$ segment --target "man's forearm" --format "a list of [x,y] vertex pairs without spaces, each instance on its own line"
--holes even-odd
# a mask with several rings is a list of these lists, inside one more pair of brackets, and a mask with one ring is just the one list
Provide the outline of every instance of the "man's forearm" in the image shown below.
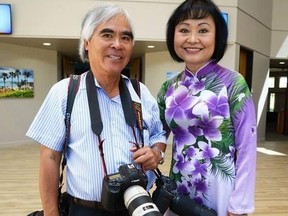
[[45,147],[41,147],[40,160],[40,170],[39,174],[40,174],[39,178],[40,192],[42,202],[44,213],[45,216],[57,216],[59,215],[58,210],[58,198],[59,176],[59,167],[61,158],[61,154],[62,153],[53,151]]

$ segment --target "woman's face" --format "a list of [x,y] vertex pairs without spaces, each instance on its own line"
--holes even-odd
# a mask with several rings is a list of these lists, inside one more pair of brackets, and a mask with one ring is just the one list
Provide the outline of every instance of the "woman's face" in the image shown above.
[[211,60],[211,58],[214,52],[215,46],[216,29],[214,21],[212,17],[208,15],[208,17],[201,19],[188,19],[181,22],[176,25],[175,30],[174,37],[175,35],[174,42],[174,48],[177,55],[182,59],[183,59],[186,65],[190,71],[195,72],[204,65]]

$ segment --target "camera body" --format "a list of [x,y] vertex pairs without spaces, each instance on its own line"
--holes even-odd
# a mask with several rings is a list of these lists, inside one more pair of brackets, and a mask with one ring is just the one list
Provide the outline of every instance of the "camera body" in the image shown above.
[[197,203],[187,195],[183,195],[177,194],[177,187],[176,182],[170,179],[169,177],[161,175],[156,181],[156,188],[152,195],[152,199],[158,208],[160,213],[164,214],[168,208],[177,214],[183,216],[217,216],[217,212],[213,209],[210,208],[205,205]]
[[161,213],[164,214],[167,209],[171,206],[176,193],[177,186],[175,181],[172,181],[169,177],[161,175],[159,179],[158,177],[156,180],[156,188],[152,195],[152,199],[153,201],[156,205]]
[[131,186],[136,185],[146,188],[148,182],[147,175],[143,172],[139,170],[132,164],[126,164],[119,167],[119,172],[104,177],[102,187],[102,191],[101,202],[104,208],[109,211],[114,212],[121,211],[126,209],[123,196],[125,191]]

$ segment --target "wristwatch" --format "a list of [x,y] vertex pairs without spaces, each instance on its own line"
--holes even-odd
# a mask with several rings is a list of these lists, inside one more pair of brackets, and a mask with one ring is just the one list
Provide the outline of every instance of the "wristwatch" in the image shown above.
[[161,159],[159,163],[161,166],[164,162],[165,158],[165,154],[161,149],[156,146],[151,148],[154,149],[155,149],[159,151],[161,156]]

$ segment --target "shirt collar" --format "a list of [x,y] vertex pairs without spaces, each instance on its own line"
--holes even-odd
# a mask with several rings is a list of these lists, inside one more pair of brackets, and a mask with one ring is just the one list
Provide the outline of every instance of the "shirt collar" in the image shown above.
[[[124,79],[130,93],[132,101],[139,103],[141,103],[141,100],[138,95],[135,91],[131,82],[127,76],[123,75],[122,76]],[[79,88],[80,89],[86,90],[86,82],[85,82],[88,71],[86,72],[81,75],[81,80]],[[102,88],[99,84],[97,80],[94,77],[95,84],[98,88]]]

